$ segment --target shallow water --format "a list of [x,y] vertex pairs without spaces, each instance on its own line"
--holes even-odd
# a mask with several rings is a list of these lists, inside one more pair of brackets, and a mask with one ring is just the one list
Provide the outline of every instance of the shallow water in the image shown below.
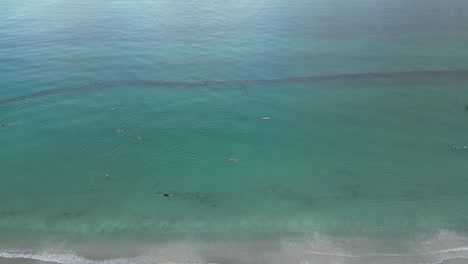
[[166,1],[116,2],[94,2],[39,1],[32,7],[20,1],[0,4],[0,121],[0,174],[0,261],[15,263],[34,260],[61,263],[194,263],[454,263],[467,256],[466,174],[468,153],[467,70],[468,3],[453,1],[391,1],[303,1],[293,3],[277,1],[251,3],[210,1],[175,3]]

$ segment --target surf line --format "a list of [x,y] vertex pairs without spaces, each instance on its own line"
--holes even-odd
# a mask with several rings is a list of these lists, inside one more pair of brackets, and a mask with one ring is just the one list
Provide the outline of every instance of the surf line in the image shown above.
[[[457,252],[468,252],[468,247],[460,247],[456,248],[452,248],[434,251],[427,250],[429,251],[427,252],[416,253],[410,254],[380,254],[358,255],[345,254],[335,253],[323,252],[313,251],[309,251],[306,253],[314,255],[331,256],[339,257],[354,258],[360,258],[381,257],[414,257],[421,256],[434,255],[446,253]],[[461,256],[456,256],[457,259]]]
[[85,258],[80,256],[67,253],[62,254],[58,253],[37,252],[29,251],[25,251],[15,250],[13,251],[0,251],[0,258],[13,259],[28,259],[41,261],[62,264],[114,264],[137,263],[142,263],[138,257],[132,258],[127,258],[100,260],[93,260]]
[[383,72],[376,72],[354,73],[340,74],[320,75],[302,76],[278,78],[264,79],[251,79],[231,80],[185,81],[159,80],[114,80],[102,81],[81,86],[68,88],[50,89],[9,98],[0,99],[0,104],[5,104],[13,102],[23,101],[34,98],[50,95],[70,93],[89,90],[99,89],[113,86],[134,85],[156,87],[161,86],[184,87],[200,87],[213,86],[227,84],[268,84],[294,82],[305,82],[325,80],[356,79],[386,78],[405,77],[468,77],[468,69],[461,69],[457,70],[437,70],[415,71]]

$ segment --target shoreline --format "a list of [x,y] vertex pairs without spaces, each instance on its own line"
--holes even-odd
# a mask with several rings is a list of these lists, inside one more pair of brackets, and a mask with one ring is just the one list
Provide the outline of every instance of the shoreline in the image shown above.
[[121,264],[202,263],[231,264],[254,263],[307,263],[378,264],[401,263],[405,264],[418,263],[435,263],[454,264],[465,263],[468,258],[468,236],[446,231],[440,231],[432,236],[411,240],[384,237],[332,236],[314,234],[302,237],[266,238],[231,239],[227,237],[223,238],[169,238],[137,236],[126,237],[118,236],[75,238],[62,234],[53,239],[44,237],[29,238],[29,242],[22,237],[18,239],[10,236],[9,241],[0,241],[0,263],[11,264]]

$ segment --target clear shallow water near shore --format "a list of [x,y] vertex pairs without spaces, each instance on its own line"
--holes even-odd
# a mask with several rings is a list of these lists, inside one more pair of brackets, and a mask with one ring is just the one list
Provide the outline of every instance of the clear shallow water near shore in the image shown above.
[[[294,3],[222,3],[217,1],[174,3],[164,2],[92,2],[40,1],[33,7],[20,2],[1,4],[0,13],[0,86],[1,98],[11,98],[42,91],[78,87],[104,81],[131,80],[168,80],[182,83],[111,83],[105,87],[57,94],[50,93],[0,105],[0,146],[0,259],[33,259],[63,263],[151,263],[196,261],[230,263],[429,263],[466,257],[467,236],[466,181],[468,150],[451,145],[468,146],[467,75],[450,71],[467,69],[467,3],[424,1],[409,4],[402,1],[301,1]],[[226,80],[260,80],[301,76],[410,71],[447,71],[443,74],[388,74],[351,77],[261,82],[222,82]],[[189,85],[185,82],[204,81],[207,85]],[[164,192],[175,193],[170,199],[159,196]]]

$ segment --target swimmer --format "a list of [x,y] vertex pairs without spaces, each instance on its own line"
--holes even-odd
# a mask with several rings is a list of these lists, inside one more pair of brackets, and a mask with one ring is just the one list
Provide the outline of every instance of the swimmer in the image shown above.
[[164,197],[171,197],[175,194],[169,193],[165,193],[160,196]]
[[28,100],[24,100],[23,103],[24,104],[28,104],[30,102]]
[[252,93],[248,92],[244,95],[249,96],[251,96],[251,94]]
[[15,122],[17,123],[4,123],[0,124],[0,127],[13,126],[17,124],[19,124],[19,122]]
[[239,160],[236,158],[229,158],[229,161],[232,162],[236,162]]
[[118,133],[122,133],[125,131],[122,129],[116,129],[116,132]]
[[142,136],[138,136],[139,141],[140,140],[144,140],[144,137]]
[[262,117],[262,120],[269,120],[271,118],[267,116],[264,117]]
[[105,175],[105,179],[109,179],[110,175],[111,174],[107,173]]

